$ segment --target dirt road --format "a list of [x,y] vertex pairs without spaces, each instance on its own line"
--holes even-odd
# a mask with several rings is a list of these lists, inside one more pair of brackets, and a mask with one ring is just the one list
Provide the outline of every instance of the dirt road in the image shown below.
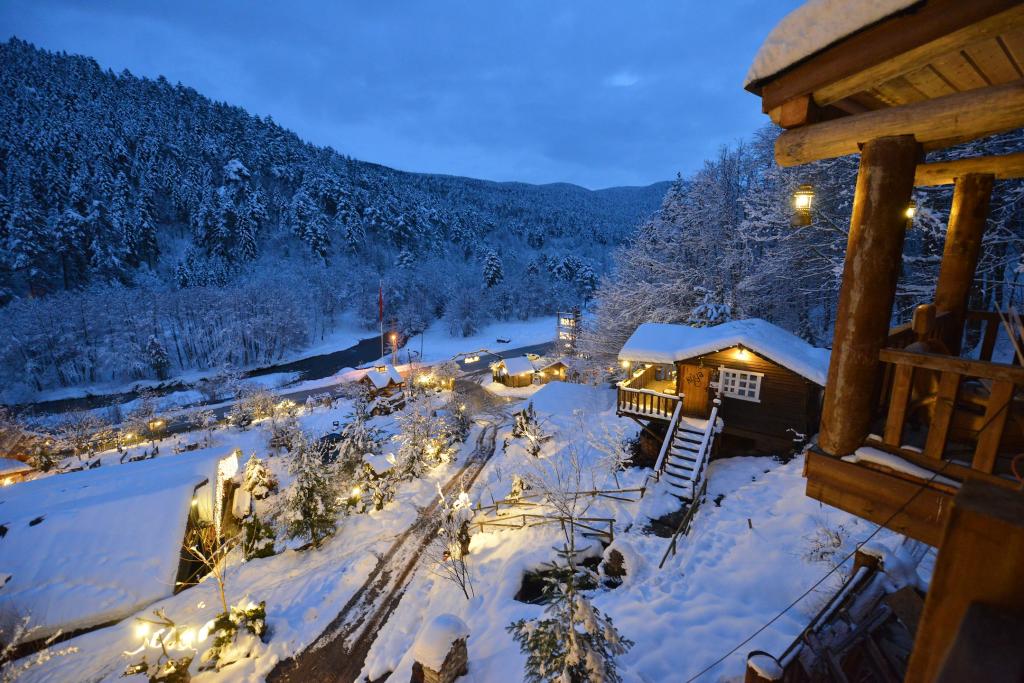
[[[266,678],[269,683],[355,683],[376,636],[398,606],[427,547],[435,538],[439,524],[435,517],[437,500],[422,511],[412,526],[396,539],[371,572],[363,586],[353,595],[335,618],[311,645],[294,657],[279,663]],[[474,450],[465,463],[443,488],[446,496],[455,494],[462,487],[469,490],[484,467],[494,454],[498,422],[496,418],[479,431]]]

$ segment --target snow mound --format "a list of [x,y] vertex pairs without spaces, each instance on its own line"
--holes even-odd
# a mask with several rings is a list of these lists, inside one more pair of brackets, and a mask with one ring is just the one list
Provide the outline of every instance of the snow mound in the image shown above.
[[810,0],[786,16],[770,33],[757,53],[744,82],[745,87],[775,75],[846,37],[883,19],[920,2],[920,0],[860,0],[853,2],[846,0]]
[[626,342],[618,356],[619,360],[667,364],[741,345],[762,355],[823,387],[827,376],[830,354],[828,350],[815,347],[789,332],[762,319],[752,318],[700,328],[677,324],[655,323],[642,323]]
[[9,475],[29,471],[33,469],[31,466],[19,460],[8,458],[0,458],[0,476]]
[[842,457],[843,461],[854,463],[866,462],[891,469],[897,472],[924,480],[931,480],[933,476],[935,482],[958,488],[960,484],[954,480],[935,474],[931,471],[916,465],[896,455],[871,447],[866,446],[857,449],[853,454]]
[[413,645],[412,652],[414,659],[433,671],[440,671],[446,657],[455,641],[469,637],[469,628],[460,618],[451,614],[441,614],[428,622],[420,632]]
[[532,401],[534,408],[537,412],[552,415],[571,415],[576,409],[591,414],[607,411],[613,407],[615,398],[615,392],[589,385],[552,381],[545,385],[533,395]]

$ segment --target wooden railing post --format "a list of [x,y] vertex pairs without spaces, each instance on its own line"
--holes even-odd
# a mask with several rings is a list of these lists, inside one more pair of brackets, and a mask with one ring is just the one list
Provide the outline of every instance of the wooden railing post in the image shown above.
[[867,435],[872,414],[879,353],[887,337],[898,277],[902,264],[901,258],[906,226],[905,211],[911,196],[915,170],[922,151],[912,135],[873,139],[863,146],[854,198],[849,235],[822,415],[819,446],[831,455],[847,455],[860,446]]
[[959,355],[968,300],[979,257],[982,240],[988,214],[994,176],[990,174],[968,174],[956,179],[950,215],[935,296],[937,310],[951,313],[950,325],[944,326],[943,341],[952,354]]

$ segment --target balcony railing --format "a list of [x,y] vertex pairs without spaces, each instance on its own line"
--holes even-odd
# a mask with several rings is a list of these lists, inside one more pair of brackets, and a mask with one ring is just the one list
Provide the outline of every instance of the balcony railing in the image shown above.
[[[981,360],[970,359],[941,354],[905,350],[915,339],[908,326],[892,329],[889,338],[889,346],[878,354],[883,367],[877,415],[880,422],[868,442],[934,471],[941,468],[945,476],[962,480],[970,476],[1005,480],[1010,473],[1010,454],[1024,451],[1024,367],[991,361],[1000,327],[999,313],[971,312],[966,317],[967,324],[978,323],[973,346]],[[936,319],[934,337],[941,338],[953,331],[944,328],[952,318],[940,314]]]
[[[620,414],[626,414],[640,417],[670,420],[681,397],[674,392],[674,383],[659,382],[657,378],[658,366],[650,365],[635,373],[632,377],[618,384],[617,409]],[[672,394],[655,388],[660,385],[673,387]]]

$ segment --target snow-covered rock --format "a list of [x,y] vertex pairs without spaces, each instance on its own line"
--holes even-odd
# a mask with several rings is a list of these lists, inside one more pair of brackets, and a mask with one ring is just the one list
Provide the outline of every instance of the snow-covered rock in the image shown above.
[[457,616],[450,614],[441,614],[428,622],[420,632],[413,644],[412,652],[414,659],[424,666],[436,671],[441,669],[445,659],[451,649],[452,644],[461,639],[468,638],[470,634],[468,626]]

